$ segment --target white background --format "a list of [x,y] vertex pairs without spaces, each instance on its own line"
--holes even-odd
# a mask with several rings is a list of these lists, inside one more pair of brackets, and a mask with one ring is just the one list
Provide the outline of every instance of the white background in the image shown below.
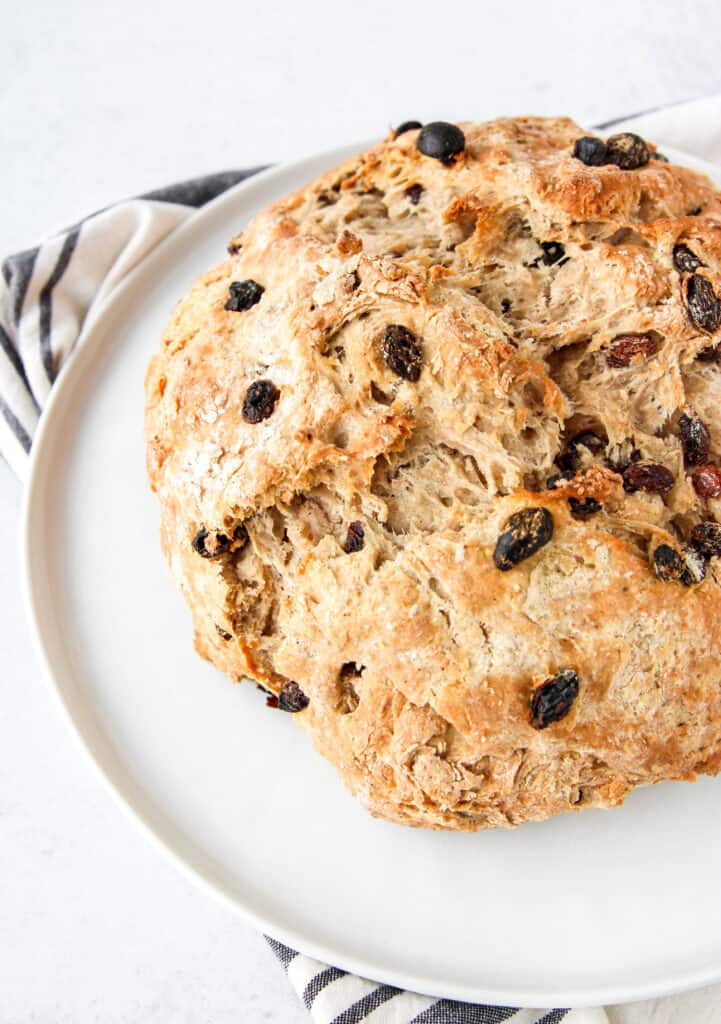
[[[398,120],[483,118],[500,114],[567,113],[586,124],[721,90],[721,5],[716,0],[636,2],[426,2],[422,0],[220,3],[47,1],[0,0],[0,253],[14,251],[118,198],[210,171],[283,160],[348,141],[382,134]],[[0,575],[4,593],[0,617],[0,1024],[154,1022],[216,1024],[307,1021],[262,939],[170,867],[110,800],[60,720],[29,646],[16,584],[19,485],[0,463]],[[698,1003],[672,1001],[657,1009],[653,1021],[704,1024],[718,1018]]]

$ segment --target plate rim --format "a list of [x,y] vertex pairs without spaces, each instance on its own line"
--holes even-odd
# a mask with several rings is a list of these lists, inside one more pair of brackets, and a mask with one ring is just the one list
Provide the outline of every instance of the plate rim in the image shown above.
[[[371,145],[363,142],[337,147],[267,168],[240,182],[203,206],[161,240],[86,318],[76,346],[64,364],[45,405],[33,442],[22,499],[20,518],[20,572],[22,597],[33,647],[39,657],[43,675],[69,731],[116,804],[184,876],[217,899],[261,933],[277,940],[300,953],[368,979],[432,997],[501,1006],[536,1007],[567,1006],[599,1006],[632,1002],[684,992],[721,981],[721,961],[693,969],[683,969],[632,984],[599,983],[595,986],[560,986],[519,991],[503,986],[496,988],[440,980],[350,956],[340,956],[320,942],[250,908],[175,847],[158,822],[154,823],[125,780],[124,788],[114,777],[110,767],[97,756],[78,716],[74,713],[58,671],[57,677],[43,627],[43,617],[32,529],[35,519],[42,513],[44,489],[43,470],[57,425],[72,394],[75,381],[102,346],[104,319],[118,313],[126,300],[146,274],[155,270],[201,221],[226,205],[232,207],[240,197],[290,174],[298,174],[321,161],[329,168]],[[702,160],[667,146],[663,148],[678,161],[719,177],[719,169]]]

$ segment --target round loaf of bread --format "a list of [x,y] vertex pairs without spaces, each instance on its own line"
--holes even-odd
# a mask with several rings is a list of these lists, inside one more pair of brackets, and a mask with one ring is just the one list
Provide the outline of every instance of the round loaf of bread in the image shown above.
[[176,307],[148,373],[146,423],[150,482],[160,501],[162,548],[192,613],[197,651],[234,679],[250,678],[270,692],[269,705],[292,713],[370,813],[405,824],[469,830],[513,825],[570,810],[618,805],[634,786],[720,771],[721,763],[720,569],[721,537],[721,205],[709,179],[668,161],[638,136],[589,137],[570,120],[524,118],[405,129],[262,212],[230,243],[228,259],[200,279]]

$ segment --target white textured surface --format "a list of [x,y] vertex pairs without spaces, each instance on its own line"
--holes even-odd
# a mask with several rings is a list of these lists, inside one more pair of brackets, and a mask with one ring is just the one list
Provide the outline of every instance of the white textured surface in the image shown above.
[[[421,2],[292,4],[226,3],[200,6],[162,0],[108,5],[72,0],[56,5],[36,1],[5,6],[0,37],[0,120],[2,131],[0,251],[14,250],[120,196],[211,170],[285,158],[374,133],[405,117],[484,117],[498,113],[569,112],[586,123],[720,89],[718,46],[721,10],[715,0],[686,5],[680,17],[677,1],[582,3],[444,3],[433,11]],[[60,720],[29,647],[19,600],[15,595],[18,485],[0,465],[0,577],[5,581],[0,631],[0,1022],[201,1022],[210,1024],[307,1021],[265,946],[255,933],[177,874],[112,804]],[[717,1019],[708,1002],[686,998],[657,1008],[652,1018],[637,1010],[625,1020],[697,1024]]]

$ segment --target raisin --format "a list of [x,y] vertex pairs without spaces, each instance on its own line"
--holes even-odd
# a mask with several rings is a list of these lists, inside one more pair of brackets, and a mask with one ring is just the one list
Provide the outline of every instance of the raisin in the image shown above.
[[227,251],[228,255],[233,256],[238,254],[242,249],[242,243],[236,240],[232,240],[227,247]]
[[635,133],[625,132],[609,136],[606,145],[606,163],[613,164],[624,170],[631,170],[640,168],[648,164],[651,154],[649,148],[645,141]]
[[222,628],[217,624],[215,624],[215,628],[218,634],[223,640],[227,642],[232,640],[232,634],[228,632]]
[[202,557],[208,559],[213,559],[219,557],[227,552],[230,546],[230,539],[227,535],[213,531],[209,531],[203,526],[196,534],[191,543],[194,551]]
[[657,151],[651,154],[651,159],[655,160],[662,163],[666,163],[666,164],[670,163],[669,158]]
[[696,468],[692,474],[692,481],[694,488],[699,496],[706,498],[718,498],[721,494],[721,471],[714,463],[707,463]]
[[686,569],[685,562],[680,553],[670,545],[662,543],[655,548],[653,555],[655,573],[663,582],[680,581]]
[[631,493],[641,490],[649,493],[666,494],[674,487],[675,479],[670,470],[660,464],[649,462],[633,462],[623,472],[623,478],[624,488],[627,492]]
[[421,196],[425,190],[421,184],[416,183],[406,188],[404,193],[411,204],[416,206],[419,204]]
[[465,135],[456,125],[445,122],[439,121],[427,124],[420,131],[416,141],[417,149],[424,155],[435,158],[445,163],[449,162],[452,158],[463,151],[465,147]]
[[710,363],[717,363],[721,362],[721,346],[708,346],[699,351],[696,357],[698,361]]
[[605,163],[607,151],[606,143],[602,140],[598,138],[590,136],[584,136],[576,140],[573,151],[573,157],[579,160],[587,166],[599,166]]
[[337,198],[328,194],[324,192],[320,192],[317,197],[316,202],[319,207],[324,208],[333,205],[337,202]]
[[706,575],[706,560],[700,551],[693,547],[685,547],[683,550],[683,555],[685,566],[681,579],[684,584],[688,586],[695,585],[703,581]]
[[[266,699],[266,707],[276,709],[279,707],[279,701],[278,696],[273,694],[269,694]],[[259,687],[259,689],[263,690],[263,687]]]
[[529,507],[514,513],[505,524],[504,531],[498,538],[493,555],[494,564],[500,571],[508,571],[547,544],[552,538],[554,525],[552,516],[548,509],[541,507]]
[[343,679],[347,678],[360,677],[365,670],[365,665],[359,665],[355,662],[346,662],[341,666],[340,673],[340,677]]
[[687,586],[697,585],[705,578],[706,570],[705,558],[699,551],[692,547],[685,547],[681,553],[675,548],[667,544],[659,544],[654,551],[654,569],[658,578],[665,582],[680,582]]
[[570,469],[566,469],[553,474],[546,479],[546,488],[553,491],[561,481],[567,481],[573,479],[575,475],[574,471]]
[[562,470],[576,472],[584,463],[583,453],[578,449],[585,448],[593,455],[600,455],[605,449],[606,445],[604,440],[598,435],[591,431],[583,431],[572,438],[565,449],[558,457],[556,461]]
[[655,354],[659,351],[663,341],[662,337],[654,331],[641,333],[628,333],[617,336],[610,343],[606,352],[606,361],[608,366],[612,368],[626,368],[633,362],[638,362]]
[[215,549],[209,552],[206,548],[206,541],[209,535],[209,531],[205,527],[201,527],[192,539],[191,544],[193,550],[203,558],[211,558],[223,552],[216,552]]
[[409,120],[401,123],[395,130],[395,138],[411,130],[417,130],[422,128],[422,123],[416,120]]
[[564,260],[565,254],[564,246],[558,242],[550,241],[552,242],[541,242],[540,244],[543,251],[542,261],[546,266],[550,266]]
[[544,729],[553,723],[566,717],[578,696],[579,688],[579,680],[577,672],[572,669],[566,669],[553,676],[548,678],[532,692],[530,706],[530,718],[532,726],[536,729]]
[[230,536],[226,533],[215,530],[209,530],[203,527],[198,530],[191,543],[194,550],[202,557],[208,559],[217,558],[231,551],[239,551],[246,545],[249,539],[247,531],[243,524],[238,524]]
[[589,497],[584,499],[580,499],[573,497],[569,497],[569,504],[572,515],[577,518],[583,519],[588,518],[601,510],[601,505],[596,499]]
[[385,360],[390,369],[398,376],[412,382],[416,382],[420,377],[422,362],[422,351],[413,333],[402,325],[394,324],[386,327],[382,343],[382,349]]
[[689,317],[696,326],[707,333],[713,333],[721,327],[721,303],[715,294],[711,283],[705,278],[695,272],[688,280],[686,292],[686,304]]
[[684,413],[679,419],[679,430],[686,466],[697,466],[705,463],[708,457],[710,446],[710,434],[705,424],[698,418],[690,417]]
[[501,312],[504,316],[510,311],[512,304],[509,299],[503,299],[501,303]]
[[273,412],[277,401],[280,396],[280,392],[270,380],[260,380],[252,383],[247,390],[243,403],[242,410],[243,417],[248,423],[256,424],[268,418]]
[[690,539],[691,545],[699,551],[705,558],[709,559],[715,557],[721,556],[721,524],[714,521],[703,521],[694,526],[690,535]]
[[705,265],[685,244],[680,243],[674,246],[673,253],[673,263],[676,270],[680,273],[692,273],[697,269]]
[[305,709],[309,703],[309,699],[296,682],[292,681],[287,681],[283,685],[278,695],[278,708],[283,711],[292,713],[296,713]]
[[343,550],[348,554],[360,551],[364,545],[364,529],[362,523],[358,521],[350,522],[347,532],[346,538],[343,545]]
[[251,279],[238,282],[234,281],[229,285],[230,297],[226,303],[224,308],[229,311],[239,312],[246,311],[259,302],[264,292],[264,287]]

